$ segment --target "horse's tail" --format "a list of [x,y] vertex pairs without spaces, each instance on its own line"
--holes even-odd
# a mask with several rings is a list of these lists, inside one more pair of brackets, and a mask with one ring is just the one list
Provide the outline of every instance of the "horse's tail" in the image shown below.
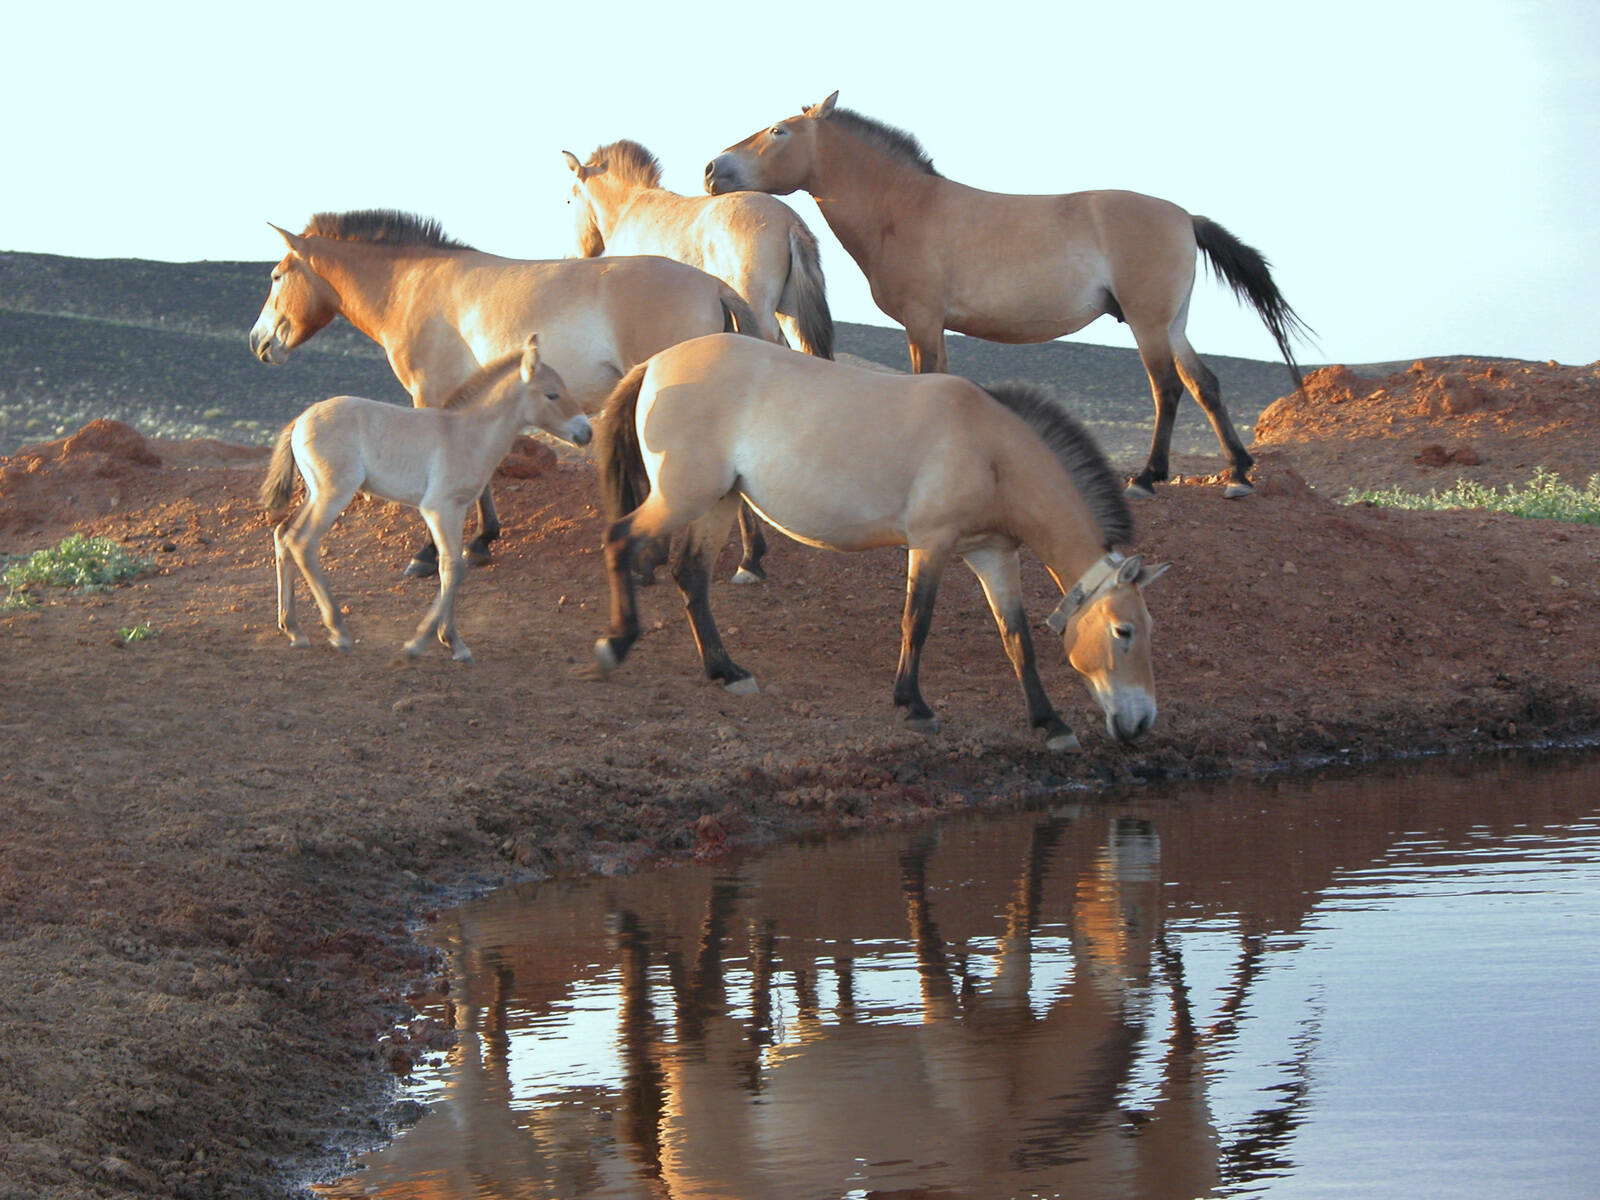
[[297,421],[290,421],[278,434],[271,457],[267,475],[259,490],[259,500],[271,523],[275,525],[282,521],[288,512],[298,471],[291,444],[292,435]]
[[1197,243],[1215,273],[1230,286],[1237,298],[1250,304],[1267,326],[1289,368],[1297,389],[1304,382],[1290,345],[1291,337],[1309,338],[1311,332],[1284,298],[1271,277],[1269,262],[1259,251],[1241,241],[1217,223],[1201,216],[1194,216],[1192,220]]
[[724,314],[724,332],[736,332],[756,337],[761,337],[757,318],[754,309],[736,289],[719,279],[721,289],[720,300]]
[[614,388],[597,419],[594,438],[596,459],[600,472],[603,498],[609,519],[614,521],[636,509],[649,494],[649,479],[645,469],[636,420],[637,407],[649,361],[637,365],[624,376]]
[[834,357],[834,325],[827,299],[817,240],[808,228],[797,220],[789,231],[790,271],[784,299],[792,299],[792,322],[801,344],[798,348],[811,355],[829,359]]

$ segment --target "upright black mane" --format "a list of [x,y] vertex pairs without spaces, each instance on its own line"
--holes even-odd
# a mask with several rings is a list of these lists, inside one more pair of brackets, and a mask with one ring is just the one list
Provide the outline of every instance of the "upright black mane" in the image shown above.
[[347,241],[402,246],[419,246],[452,250],[469,250],[473,247],[446,236],[438,221],[397,210],[370,209],[339,213],[319,213],[314,215],[304,230],[302,236],[315,236]]
[[916,137],[909,133],[850,109],[836,107],[823,119],[840,123],[852,133],[872,144],[903,163],[929,175],[940,176],[931,159]]
[[1102,450],[1083,426],[1063,408],[1059,400],[1046,389],[1025,381],[986,386],[987,393],[1018,416],[1043,440],[1068,473],[1093,514],[1108,548],[1133,541],[1133,518],[1120,477],[1113,471]]
[[659,187],[662,170],[660,163],[656,156],[640,144],[627,138],[597,148],[589,157],[587,165],[594,166],[605,164],[607,173],[625,181],[639,184],[646,187]]

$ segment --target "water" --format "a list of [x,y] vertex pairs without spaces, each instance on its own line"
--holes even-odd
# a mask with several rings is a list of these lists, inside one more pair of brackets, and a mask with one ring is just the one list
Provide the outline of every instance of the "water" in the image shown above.
[[788,848],[704,867],[506,890],[446,915],[434,933],[453,961],[451,996],[432,1011],[459,1031],[460,1045],[418,1075],[414,1094],[433,1111],[329,1194],[436,1200],[471,1197],[783,1200],[1279,1197],[1600,1198],[1600,759],[1527,768],[1510,763],[1418,775],[1200,788]]

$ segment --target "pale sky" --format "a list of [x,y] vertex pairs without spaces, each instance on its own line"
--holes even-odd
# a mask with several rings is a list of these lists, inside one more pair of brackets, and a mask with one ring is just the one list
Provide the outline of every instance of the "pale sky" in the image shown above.
[[[1360,363],[1464,352],[1586,364],[1600,357],[1600,7],[1591,0],[1360,0],[1294,5],[1275,0],[988,3],[609,3],[165,4],[15,5],[6,17],[0,101],[7,116],[0,250],[167,260],[276,260],[283,247],[266,222],[298,230],[313,212],[387,206],[436,218],[452,236],[509,257],[552,258],[576,253],[563,148],[584,157],[600,143],[632,137],[660,157],[668,189],[699,195],[702,165],[720,149],[838,89],[841,104],[914,133],[946,177],[999,192],[1061,192],[1111,186],[1150,192],[1214,219],[1267,255],[1283,292],[1318,336],[1301,360]],[[1261,322],[1202,272],[1191,313],[1190,336],[1200,353],[1277,357]],[[835,319],[892,326],[806,195],[787,198],[819,236]],[[1131,346],[1123,329],[1104,317],[1074,339]]]

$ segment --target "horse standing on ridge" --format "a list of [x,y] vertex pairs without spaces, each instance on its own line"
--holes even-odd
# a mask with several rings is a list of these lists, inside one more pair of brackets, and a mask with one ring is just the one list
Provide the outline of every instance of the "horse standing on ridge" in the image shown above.
[[1148,497],[1169,474],[1169,445],[1178,403],[1186,387],[1206,414],[1229,462],[1228,497],[1249,494],[1252,459],[1230,421],[1216,379],[1187,341],[1185,328],[1199,250],[1236,295],[1252,305],[1270,330],[1298,388],[1302,381],[1289,342],[1306,329],[1273,282],[1266,258],[1216,223],[1166,201],[1128,191],[1103,190],[1057,195],[1016,195],[983,191],[942,177],[914,136],[836,105],[835,94],[738,142],[707,163],[704,186],[712,195],[751,189],[782,195],[801,189],[811,194],[830,227],[867,277],[877,306],[906,328],[913,372],[946,371],[945,330],[1005,343],[1040,343],[1074,332],[1105,313],[1129,324],[1148,375],[1157,413],[1147,465],[1127,484],[1131,493]]

